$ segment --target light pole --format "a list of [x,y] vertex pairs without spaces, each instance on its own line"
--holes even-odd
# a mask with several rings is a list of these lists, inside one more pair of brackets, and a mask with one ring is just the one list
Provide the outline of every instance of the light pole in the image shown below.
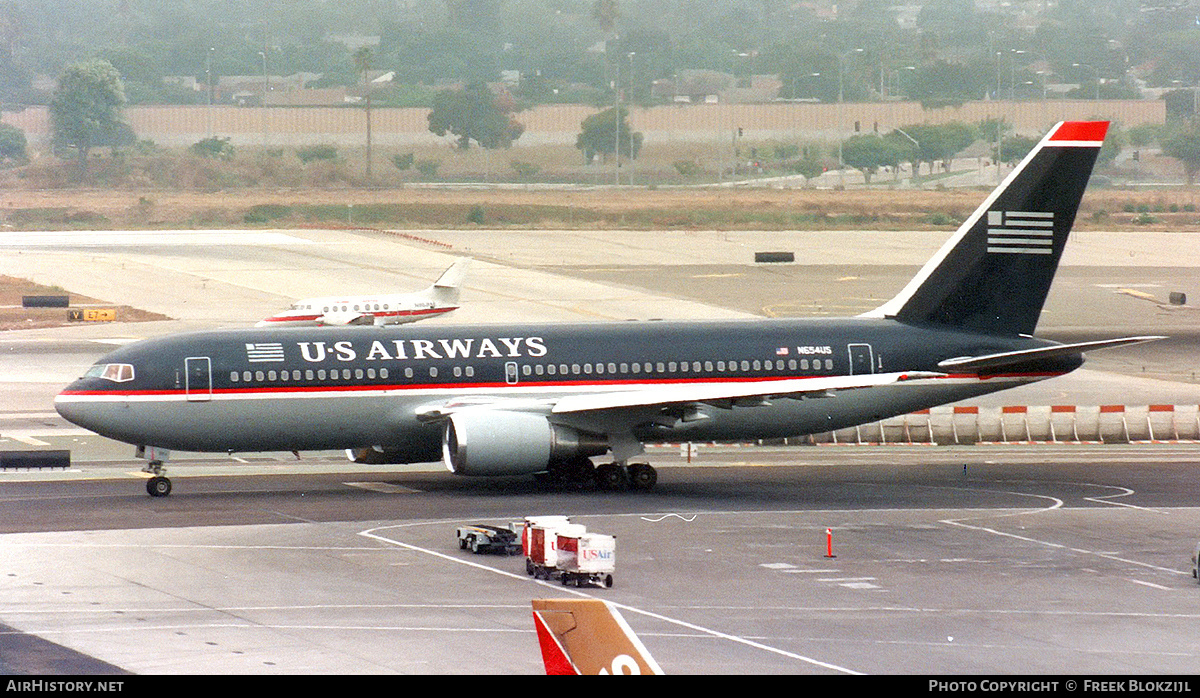
[[269,90],[269,81],[266,50],[258,52],[262,59],[263,73],[263,89],[261,105],[262,133],[262,146],[265,153],[268,143],[267,101]]
[[[854,53],[861,53],[865,50],[861,48],[857,48],[850,51],[838,54],[838,129],[844,128],[844,58]],[[839,180],[841,188],[845,189],[843,150],[843,138],[839,137],[838,142],[838,150]]]
[[213,138],[213,118],[212,114],[213,98],[212,59],[215,48],[210,46],[205,58],[205,68],[207,88],[207,104],[206,108],[207,126],[207,138]]
[[1073,63],[1072,66],[1075,67],[1086,68],[1092,71],[1095,81],[1094,100],[1099,101],[1099,85],[1100,81],[1098,71],[1095,67],[1087,64],[1077,63]]

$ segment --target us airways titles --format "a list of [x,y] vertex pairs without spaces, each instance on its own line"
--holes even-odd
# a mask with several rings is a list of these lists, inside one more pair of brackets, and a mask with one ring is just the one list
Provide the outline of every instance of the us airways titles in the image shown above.
[[[348,340],[329,342],[296,342],[301,357],[308,363],[318,363],[328,360],[343,362],[357,361],[361,356],[365,361],[386,360],[462,359],[541,357],[548,353],[543,337],[485,337],[480,338],[372,340],[368,348]],[[279,343],[246,344],[248,359],[254,363],[284,361],[283,345]]]

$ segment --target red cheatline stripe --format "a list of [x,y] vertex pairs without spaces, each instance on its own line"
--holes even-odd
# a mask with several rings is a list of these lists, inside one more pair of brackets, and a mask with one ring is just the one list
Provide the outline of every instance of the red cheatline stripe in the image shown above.
[[1049,141],[1069,141],[1102,143],[1105,137],[1109,123],[1104,121],[1096,121],[1094,122],[1064,122],[1050,138]]

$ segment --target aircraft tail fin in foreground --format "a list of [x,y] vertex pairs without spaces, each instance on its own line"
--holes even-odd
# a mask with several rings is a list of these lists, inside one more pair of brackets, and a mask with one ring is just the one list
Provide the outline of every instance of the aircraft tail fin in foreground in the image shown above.
[[625,675],[663,674],[661,669],[616,609],[606,601],[586,598],[532,600],[534,622],[547,674],[554,675],[594,675],[598,674]]
[[904,322],[937,324],[979,332],[1004,335],[1029,335],[1033,334],[1082,197],[1108,127],[1108,121],[1059,123],[1038,143],[1006,179],[963,224],[899,295],[864,317],[891,317]]

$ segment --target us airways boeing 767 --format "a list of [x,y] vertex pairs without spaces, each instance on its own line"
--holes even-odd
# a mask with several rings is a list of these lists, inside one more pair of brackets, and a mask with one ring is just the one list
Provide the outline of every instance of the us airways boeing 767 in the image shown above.
[[462,285],[469,260],[464,258],[457,261],[427,288],[415,292],[395,294],[380,294],[365,296],[334,296],[304,299],[293,303],[289,309],[256,323],[259,327],[404,324],[442,315],[457,309]]
[[[131,443],[149,460],[147,489],[154,496],[171,492],[162,464],[170,450],[229,452],[345,449],[355,461],[404,463],[443,460],[450,471],[467,477],[545,473],[564,478],[593,478],[602,488],[652,488],[658,475],[638,459],[646,442],[749,440],[803,435],[852,426],[1065,374],[1081,365],[1085,351],[1154,339],[1135,337],[1063,345],[1032,337],[1108,122],[1064,122],[1055,126],[898,295],[875,310],[854,318],[724,321],[410,327],[260,328],[189,333],[134,342],[104,357],[56,398],[56,409],[68,420],[109,438]],[[608,455],[612,461],[594,468],[591,458]]]

